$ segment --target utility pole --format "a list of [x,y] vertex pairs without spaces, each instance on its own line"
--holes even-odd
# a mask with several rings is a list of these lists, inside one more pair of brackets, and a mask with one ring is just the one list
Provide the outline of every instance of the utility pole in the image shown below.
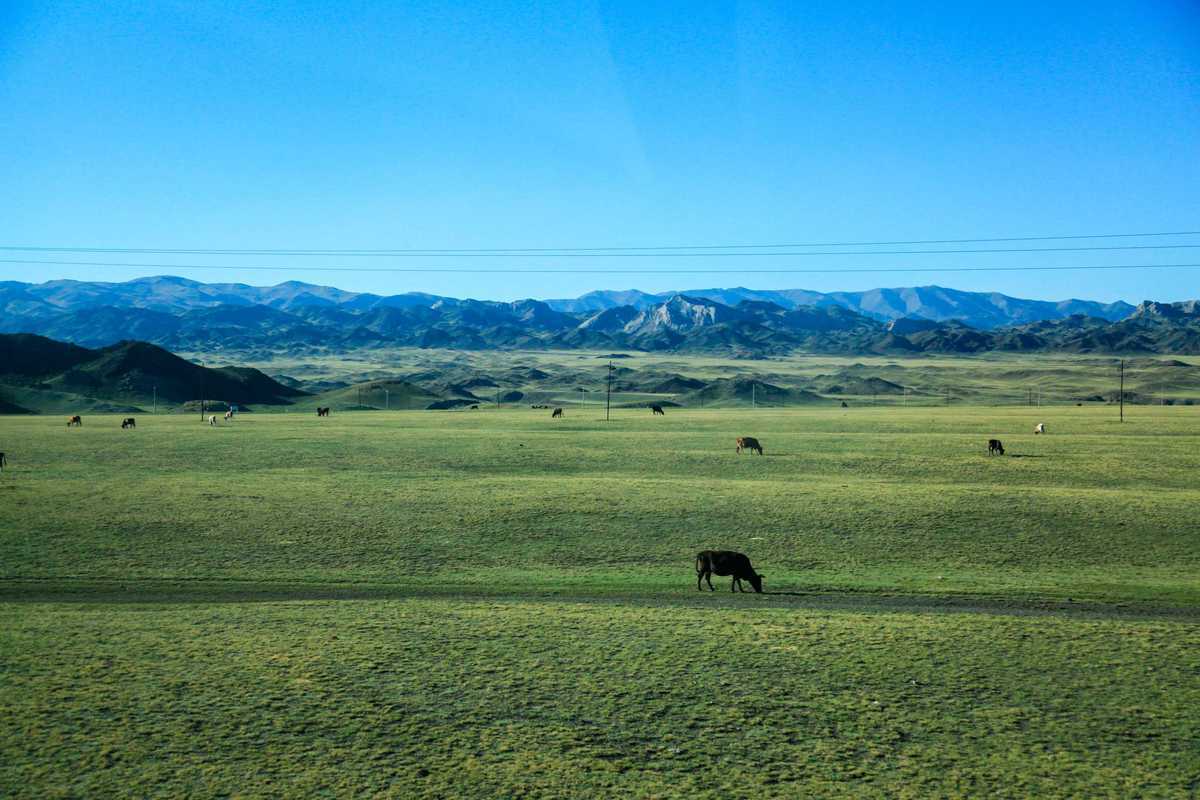
[[385,394],[385,410],[390,410],[390,392],[385,386],[384,390]]
[[752,409],[756,409],[756,382],[752,382]]
[[611,397],[612,377],[614,368],[611,361],[608,364],[606,396],[606,421],[610,420]]
[[1122,358],[1119,363],[1120,381],[1120,422],[1123,423],[1124,391],[1124,362]]
[[152,413],[156,415],[157,403],[157,387],[156,384],[153,388],[153,409]]

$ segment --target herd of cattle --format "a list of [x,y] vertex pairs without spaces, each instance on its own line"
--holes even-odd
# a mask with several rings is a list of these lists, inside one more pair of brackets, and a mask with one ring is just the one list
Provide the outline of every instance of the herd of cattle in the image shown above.
[[[755,437],[744,436],[736,438],[735,452],[740,455],[744,451],[755,452],[763,456],[763,447]],[[1005,455],[1005,450],[1001,441],[997,439],[989,439],[987,445],[988,455]],[[78,415],[70,415],[67,420],[67,427],[82,427],[82,417]],[[136,428],[136,418],[130,417],[122,420],[121,429]],[[659,404],[649,405],[652,415],[666,415],[663,409]],[[317,407],[317,417],[329,417],[330,407]],[[564,412],[561,406],[553,409],[551,418],[564,418]],[[1038,423],[1034,429],[1034,435],[1046,433],[1045,423]],[[209,415],[205,420],[211,427],[218,424],[216,415]],[[234,411],[230,409],[224,413],[224,421],[230,421],[235,417]],[[0,471],[4,467],[3,453],[0,453]],[[545,406],[531,406],[535,408],[548,408]]]
[[[747,556],[741,552],[707,550],[699,553],[696,558],[697,590],[701,592],[706,581],[710,591],[715,591],[710,576],[731,577],[730,591],[746,592],[741,581],[748,581],[756,593],[762,593],[763,574],[756,572]],[[763,447],[756,437],[736,437],[736,453],[740,455],[746,450],[763,456]],[[1005,455],[1005,450],[1001,441],[989,438],[987,447],[988,455]],[[68,416],[67,427],[81,427],[83,418],[79,415]],[[136,418],[129,417],[122,420],[121,429],[136,428]],[[665,415],[663,408],[659,405],[650,405],[652,415]],[[330,407],[318,407],[317,412],[318,417],[329,417]],[[553,408],[551,418],[564,418],[563,408]],[[1046,430],[1044,422],[1035,425],[1034,434],[1045,434]],[[8,464],[5,454],[0,451],[0,472]],[[217,425],[217,415],[210,415],[205,419],[210,426]],[[232,408],[223,414],[226,421],[234,419],[234,413]]]

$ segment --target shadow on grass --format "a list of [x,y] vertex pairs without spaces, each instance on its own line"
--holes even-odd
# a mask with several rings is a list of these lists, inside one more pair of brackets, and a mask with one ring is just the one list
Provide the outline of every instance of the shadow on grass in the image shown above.
[[1156,619],[1200,622],[1200,605],[1175,605],[1145,601],[1078,601],[1056,597],[953,594],[890,593],[822,588],[739,593],[688,589],[636,589],[628,591],[545,585],[483,587],[475,585],[319,584],[227,581],[116,581],[65,579],[51,580],[0,580],[0,603],[41,603],[125,605],[168,604],[235,604],[324,601],[430,601],[543,603],[697,608],[736,611],[802,610],[859,613],[966,613],[1011,616],[1066,616],[1070,617]]

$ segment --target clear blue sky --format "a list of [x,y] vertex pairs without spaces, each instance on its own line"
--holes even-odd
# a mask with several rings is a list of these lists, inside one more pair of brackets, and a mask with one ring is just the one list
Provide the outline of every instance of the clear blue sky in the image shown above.
[[[796,242],[1183,230],[1200,229],[1200,7],[1195,2],[1063,3],[497,3],[8,2],[0,10],[0,245],[202,248],[452,248]],[[111,280],[161,273],[262,284],[294,278],[377,292],[421,291],[488,298],[571,296],[593,288],[665,289],[710,286],[841,289],[933,283],[1040,298],[1173,299],[1200,296],[1200,272],[748,276],[736,274],[739,265],[810,266],[1200,262],[1200,250],[1109,253],[702,260],[673,257],[605,261],[603,266],[728,268],[721,275],[418,275],[0,265],[0,279],[37,280],[60,277]],[[348,259],[263,257],[243,259],[180,255],[146,258],[153,263],[323,265]],[[411,263],[476,266],[531,263],[532,259],[425,259]],[[538,266],[597,266],[595,261],[541,258]]]

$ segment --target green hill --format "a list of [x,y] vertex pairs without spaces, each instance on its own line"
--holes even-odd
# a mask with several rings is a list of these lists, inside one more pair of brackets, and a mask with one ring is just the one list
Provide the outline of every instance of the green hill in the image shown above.
[[287,404],[307,393],[281,384],[256,369],[236,367],[210,368],[197,365],[157,346],[129,340],[96,351],[30,334],[0,335],[0,394],[16,407],[43,413],[80,410],[134,411],[156,405],[168,409],[200,398],[245,406]]
[[745,378],[720,379],[710,383],[703,388],[684,396],[688,406],[742,406],[754,404],[761,406],[785,406],[829,402],[824,397],[809,391],[782,387],[762,381]]
[[329,407],[335,411],[357,409],[422,409],[439,400],[439,396],[407,381],[395,379],[369,381],[305,397],[294,404],[297,409],[314,410],[318,407]]

